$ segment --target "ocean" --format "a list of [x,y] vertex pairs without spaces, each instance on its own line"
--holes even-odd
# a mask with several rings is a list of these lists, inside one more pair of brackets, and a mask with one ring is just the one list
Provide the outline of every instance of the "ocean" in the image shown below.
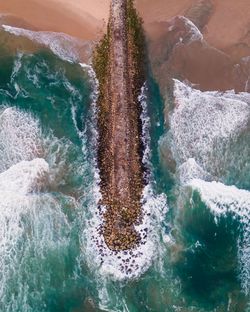
[[[145,187],[142,198],[144,215],[143,224],[138,226],[147,233],[144,245],[130,253],[125,251],[117,253],[109,251],[98,231],[102,221],[98,206],[100,196],[99,179],[96,156],[98,139],[96,120],[97,112],[98,83],[91,65],[82,63],[81,54],[90,53],[90,45],[65,35],[45,32],[36,32],[5,26],[0,31],[0,200],[0,312],[64,312],[97,311],[135,312],[210,311],[250,311],[250,193],[249,160],[250,140],[249,121],[250,97],[248,93],[236,94],[232,91],[225,94],[217,92],[201,92],[179,81],[174,81],[174,91],[169,93],[169,103],[178,102],[170,114],[169,121],[164,118],[164,103],[157,84],[150,74],[141,91],[140,102],[142,106],[143,142],[145,149],[143,161],[148,170],[148,183]],[[125,274],[121,267],[125,265],[130,269]]]

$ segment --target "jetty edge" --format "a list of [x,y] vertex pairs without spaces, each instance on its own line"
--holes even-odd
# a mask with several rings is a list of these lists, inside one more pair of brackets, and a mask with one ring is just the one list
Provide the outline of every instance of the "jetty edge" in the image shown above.
[[134,6],[133,0],[111,0],[110,15],[106,33],[96,48],[93,57],[93,64],[99,83],[98,114],[98,128],[99,132],[98,153],[98,164],[100,172],[100,185],[102,198],[99,204],[107,206],[103,218],[103,224],[101,232],[109,249],[116,251],[133,249],[141,240],[140,234],[135,230],[135,224],[140,224],[142,217],[141,196],[145,184],[144,177],[145,169],[142,162],[143,151],[142,134],[142,125],[140,117],[142,109],[138,99],[141,92],[141,88],[146,79],[145,44],[142,22]]

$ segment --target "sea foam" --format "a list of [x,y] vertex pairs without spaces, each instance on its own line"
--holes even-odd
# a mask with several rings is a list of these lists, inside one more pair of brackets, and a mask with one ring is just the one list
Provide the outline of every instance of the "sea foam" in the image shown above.
[[[170,115],[170,129],[163,140],[162,147],[171,150],[172,156],[176,163],[176,176],[179,183],[178,188],[180,192],[178,201],[181,205],[183,190],[191,189],[193,191],[198,191],[202,200],[214,216],[216,222],[219,218],[232,216],[238,221],[242,231],[238,239],[238,252],[239,272],[242,288],[248,294],[250,286],[250,192],[237,187],[239,186],[248,187],[249,158],[250,154],[249,136],[250,104],[250,94],[245,92],[236,94],[232,89],[225,92],[211,91],[203,92],[175,79],[174,84],[174,108]],[[224,184],[236,184],[237,186],[229,186]],[[192,203],[192,197],[189,202]]]
[[248,294],[250,290],[250,192],[245,190],[239,189],[234,186],[227,186],[218,182],[208,182],[198,179],[194,179],[188,182],[186,187],[190,188],[194,191],[198,191],[202,200],[215,217],[215,222],[217,222],[219,218],[228,216],[229,214],[239,221],[242,229],[241,237],[239,238],[238,245],[239,274],[242,287],[246,294]]
[[202,200],[216,216],[220,216],[229,212],[231,212],[240,217],[241,221],[247,224],[250,220],[250,192],[245,190],[239,189],[234,186],[227,186],[219,182],[208,182],[198,179],[194,179],[189,181],[188,185],[199,192],[201,196]]
[[42,184],[44,184],[47,178],[49,170],[49,165],[45,160],[40,158],[36,158],[31,161],[22,161],[12,166],[7,170],[0,174],[0,188],[1,192],[9,193],[23,194],[27,194],[33,191],[38,190]]
[[34,158],[39,157],[42,153],[41,131],[38,119],[36,119],[29,113],[21,111],[19,109],[12,107],[0,107],[0,156],[1,160],[0,167],[0,173],[7,169],[11,166],[23,160],[31,160]]
[[168,31],[178,31],[180,35],[179,40],[179,43],[182,43],[189,44],[195,41],[201,41],[203,40],[203,36],[202,34],[195,24],[189,19],[183,16],[177,16],[172,18],[172,19],[168,21],[169,24]]
[[[42,269],[43,265],[42,259],[45,259],[51,251],[55,251],[55,257],[57,250],[65,248],[70,243],[65,233],[69,232],[70,227],[66,217],[62,211],[60,203],[49,194],[41,194],[33,193],[43,183],[41,177],[47,174],[48,164],[43,160],[39,159],[35,159],[29,162],[21,162],[0,174],[0,268],[1,266],[0,275],[0,305],[6,312],[18,311],[22,305],[22,311],[29,312],[35,311],[30,304],[34,299],[37,302],[43,302],[44,281],[42,281],[41,276],[47,281],[51,278],[51,273]],[[34,283],[40,290],[33,290],[29,287]],[[16,291],[13,293],[13,286]]]
[[162,149],[169,148],[178,167],[190,159],[194,159],[198,166],[211,175],[217,177],[236,183],[242,183],[244,177],[240,177],[249,170],[249,165],[248,161],[250,153],[249,137],[250,97],[249,93],[243,93],[235,94],[233,90],[223,93],[215,91],[203,92],[195,89],[175,79],[174,90],[175,107],[170,116],[170,129],[162,141]]
[[[44,260],[53,250],[55,258],[62,250],[66,250],[69,244],[69,236],[70,226],[61,204],[57,197],[52,194],[45,193],[53,176],[50,166],[43,158],[46,154],[53,168],[54,164],[53,159],[58,151],[54,148],[62,143],[51,136],[47,138],[43,137],[39,122],[36,118],[29,113],[16,108],[3,106],[0,110],[0,152],[1,156],[0,189],[0,292],[0,309],[7,312],[18,311],[21,305],[24,312],[35,311],[30,304],[33,300],[43,303],[45,283],[51,278],[51,272],[43,270]],[[68,202],[74,207],[75,203],[72,199],[61,194],[64,202]],[[61,165],[57,156],[56,165],[57,172]],[[37,286],[36,291],[30,288],[33,282]],[[63,265],[58,258],[58,265]],[[45,145],[48,139],[50,144]],[[68,148],[64,145],[64,150]]]
[[[103,215],[107,208],[98,204],[101,197],[99,185],[100,179],[98,170],[96,167],[95,178],[96,183],[93,186],[91,193],[92,204],[89,206],[90,210],[90,216],[84,230],[84,240],[87,251],[87,257],[89,265],[99,277],[98,280],[103,281],[100,286],[100,299],[103,305],[106,299],[102,289],[104,285],[109,279],[119,281],[125,281],[131,279],[136,278],[145,272],[150,266],[154,260],[159,254],[159,248],[161,232],[161,222],[163,222],[165,214],[167,210],[166,196],[163,194],[155,194],[153,187],[153,183],[151,175],[149,174],[150,170],[145,177],[149,182],[144,188],[141,201],[143,218],[141,224],[135,226],[135,228],[140,234],[142,239],[139,245],[134,249],[126,251],[113,251],[108,248],[101,233],[101,229],[103,225]],[[146,84],[142,88],[139,98],[142,108],[142,112],[141,117],[143,129],[142,141],[144,145],[144,153],[143,162],[148,169],[150,165],[149,130],[150,123],[147,112],[147,89]]]
[[187,161],[180,165],[177,169],[177,180],[179,181],[180,185],[184,185],[193,179],[201,179],[206,181],[210,181],[212,180],[212,176],[210,175],[199,166],[196,162],[194,158],[189,158]]
[[56,55],[62,59],[71,62],[81,62],[81,50],[86,54],[86,58],[89,58],[91,54],[91,42],[87,41],[80,40],[76,38],[63,33],[56,32],[40,31],[33,31],[21,28],[11,26],[7,25],[2,25],[3,29],[8,32],[14,35],[18,36],[22,36],[47,47]]

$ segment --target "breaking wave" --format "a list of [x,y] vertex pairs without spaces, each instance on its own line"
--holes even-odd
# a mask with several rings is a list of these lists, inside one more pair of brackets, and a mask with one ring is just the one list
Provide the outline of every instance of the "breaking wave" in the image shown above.
[[202,92],[191,87],[179,81],[175,80],[174,96],[175,98],[175,107],[170,117],[170,130],[162,141],[162,150],[171,149],[172,156],[178,167],[191,158],[205,171],[216,179],[245,188],[250,187],[249,180],[245,177],[249,171],[250,142],[249,137],[250,97],[249,93],[242,93],[236,94],[232,91],[221,93],[216,91],[212,92]]
[[[3,311],[17,311],[21,305],[24,312],[34,311],[30,301],[34,300],[41,305],[45,294],[46,282],[53,275],[50,267],[45,275],[46,259],[48,262],[52,251],[57,259],[59,265],[64,271],[65,265],[60,258],[61,250],[66,250],[70,242],[68,235],[70,227],[67,217],[61,208],[61,200],[63,200],[73,207],[75,204],[72,198],[62,195],[60,199],[52,194],[45,192],[48,188],[50,176],[50,166],[45,159],[37,157],[46,155],[42,152],[44,147],[42,133],[39,123],[32,115],[12,107],[1,107],[0,142],[1,150],[0,197],[0,262],[1,266],[0,277],[1,282],[0,291],[0,306]],[[46,306],[40,306],[40,311],[46,311]],[[36,292],[34,285],[40,289]]]
[[179,31],[183,26],[185,30],[186,28],[186,32],[183,39],[183,37],[181,37],[179,38],[179,42],[187,43],[188,44],[193,42],[194,41],[199,41],[203,40],[203,36],[202,34],[195,24],[189,19],[183,16],[177,16],[168,21],[169,25],[170,24],[168,28],[169,31]]
[[84,53],[86,60],[90,58],[92,48],[92,44],[89,42],[80,40],[63,33],[43,31],[33,31],[25,29],[15,27],[7,25],[2,25],[3,29],[8,32],[16,36],[22,36],[27,38],[33,41],[43,45],[50,49],[56,55],[62,59],[66,61],[73,62],[80,62]]
[[[174,108],[170,115],[170,129],[161,141],[161,147],[163,151],[163,156],[168,161],[172,158],[176,164],[175,176],[177,180],[176,191],[178,195],[177,204],[181,215],[182,210],[195,208],[194,219],[202,216],[203,203],[213,216],[216,224],[222,219],[229,220],[233,219],[238,224],[231,231],[235,233],[234,239],[237,246],[238,267],[237,269],[242,288],[247,295],[250,289],[250,214],[249,167],[250,147],[249,143],[250,99],[249,93],[236,93],[232,91],[223,92],[211,91],[204,92],[194,89],[190,86],[175,79],[174,84]],[[201,230],[194,230],[197,220],[193,220],[194,234],[190,232],[195,238],[199,237],[205,241]],[[195,197],[197,192],[202,203]],[[231,262],[234,256],[232,252],[230,256]]]
[[[232,215],[234,219],[238,221],[240,225],[241,231],[238,241],[238,253],[239,271],[239,275],[241,282],[242,288],[247,295],[250,290],[250,192],[248,191],[239,189],[234,186],[227,186],[221,183],[215,182],[207,182],[195,178],[187,183],[186,188],[190,188],[194,191],[198,191],[199,194],[202,201],[214,216],[216,224],[220,218],[226,218],[231,215]],[[191,194],[190,198],[192,199],[193,195]]]
[[0,155],[1,159],[0,168],[0,173],[7,169],[12,165],[16,164],[22,160],[31,160],[36,157],[38,157],[42,153],[41,132],[38,121],[33,118],[30,113],[23,113],[16,109],[9,107],[2,107],[0,110]]
[[[142,142],[144,146],[143,162],[147,170],[145,178],[148,182],[142,195],[143,222],[135,227],[142,237],[141,245],[130,251],[113,252],[108,249],[99,230],[102,225],[105,207],[97,208],[101,195],[99,187],[100,180],[96,157],[98,138],[96,101],[98,96],[98,82],[91,66],[81,63],[70,69],[71,79],[67,78],[66,69],[53,67],[46,59],[39,60],[40,55],[36,56],[19,53],[13,65],[9,88],[0,92],[4,99],[0,108],[0,268],[0,310],[11,312],[15,311],[30,312],[37,311],[41,312],[63,310],[66,299],[80,297],[78,306],[85,306],[86,296],[95,298],[100,309],[111,311],[126,311],[130,309],[126,291],[122,293],[123,286],[132,285],[155,263],[159,265],[151,276],[147,274],[143,300],[151,300],[151,307],[160,307],[162,302],[177,311],[187,304],[184,299],[177,300],[178,305],[172,304],[174,300],[165,296],[168,287],[172,293],[181,287],[178,279],[168,285],[168,268],[161,267],[162,256],[170,239],[165,232],[165,217],[168,210],[166,195],[156,193],[151,160],[150,135],[150,120],[147,108],[147,83],[142,87],[139,99],[142,109]],[[187,200],[191,206],[194,202],[193,194],[198,192],[201,200],[216,222],[223,218],[233,217],[239,225],[238,246],[238,271],[243,291],[249,294],[250,268],[250,207],[249,191],[239,188],[250,188],[248,176],[249,168],[249,128],[250,98],[248,93],[223,92],[202,92],[176,80],[174,89],[175,107],[170,117],[170,130],[162,141],[162,150],[166,147],[169,158],[176,162],[177,204],[183,200],[183,193],[191,194]],[[89,49],[88,43],[84,43],[63,34],[31,31],[4,25],[4,30],[16,36],[23,36],[51,49],[55,55],[69,62],[80,63],[82,49]],[[202,35],[195,25],[184,17],[178,17],[188,30],[188,35],[182,40],[188,42],[203,40]],[[155,296],[153,288],[148,287],[149,280],[155,288],[162,269],[164,278],[159,281],[163,286],[157,290],[159,297]],[[76,76],[80,70],[87,80],[88,90],[84,89]],[[134,305],[139,311],[141,302]]]
[[[85,224],[83,231],[83,245],[86,249],[85,255],[87,259],[89,266],[98,279],[98,287],[100,304],[100,308],[109,310],[114,307],[109,291],[112,281],[121,281],[125,282],[137,278],[146,272],[156,258],[160,256],[161,232],[161,225],[164,221],[164,217],[168,209],[165,194],[155,194],[153,187],[153,180],[149,173],[147,174],[148,184],[144,189],[141,201],[142,202],[143,218],[142,223],[134,227],[140,234],[142,239],[139,245],[135,249],[128,251],[113,251],[108,248],[100,231],[103,223],[103,216],[106,208],[102,206],[98,208],[98,203],[101,197],[99,186],[99,172],[95,162],[95,182],[89,190],[89,195],[86,199],[88,202],[88,213],[84,214],[83,221]],[[142,133],[143,133],[142,139],[144,146],[143,162],[149,170],[151,153],[149,145],[150,141],[149,131],[150,121],[147,112],[147,89],[146,84],[142,88],[139,98],[142,108],[141,118],[143,127]]]

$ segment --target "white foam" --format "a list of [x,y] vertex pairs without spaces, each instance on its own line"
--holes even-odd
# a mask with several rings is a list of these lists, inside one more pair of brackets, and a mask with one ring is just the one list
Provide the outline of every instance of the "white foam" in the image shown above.
[[177,178],[180,184],[183,185],[189,182],[190,180],[195,179],[200,179],[208,181],[211,181],[212,179],[211,175],[210,175],[206,172],[196,163],[195,159],[191,158],[189,158],[186,162],[179,166],[177,170]]
[[203,202],[208,206],[215,215],[219,216],[229,212],[233,213],[241,218],[242,222],[246,223],[250,221],[250,192],[248,191],[239,189],[234,186],[227,186],[219,182],[208,182],[198,179],[193,179],[187,184],[194,189],[199,191]]
[[0,167],[0,172],[1,172],[7,169],[11,166],[23,160],[31,160],[40,156],[43,152],[42,148],[41,135],[41,131],[39,123],[31,114],[21,111],[15,108],[6,107],[2,107],[0,110],[0,156],[1,160]]
[[89,76],[92,89],[92,91],[90,95],[91,103],[90,111],[89,113],[90,115],[87,122],[86,127],[90,129],[92,135],[91,136],[91,144],[94,148],[94,153],[92,159],[92,163],[93,167],[97,168],[97,160],[96,155],[99,136],[97,128],[97,112],[98,114],[97,102],[99,95],[99,82],[96,76],[96,74],[92,66],[84,63],[80,63],[80,66],[84,69],[82,70],[87,71],[88,75]]
[[197,179],[189,181],[188,186],[199,192],[201,199],[211,211],[214,214],[216,223],[220,217],[230,214],[239,221],[243,230],[242,237],[239,238],[238,247],[239,264],[240,268],[240,277],[243,290],[248,294],[250,290],[250,192],[245,190],[239,189],[234,186],[227,186],[218,182],[207,182]]
[[23,36],[27,38],[40,44],[44,45],[52,50],[54,54],[66,61],[75,62],[81,61],[80,50],[83,49],[90,55],[91,50],[91,46],[90,42],[80,40],[63,33],[57,32],[37,31],[33,31],[25,29],[15,27],[7,25],[2,25],[3,29],[8,32],[17,36]]
[[[51,272],[38,272],[43,266],[43,261],[52,250],[55,257],[59,254],[59,250],[65,250],[70,243],[69,231],[71,226],[68,222],[67,218],[62,209],[59,197],[63,197],[75,209],[76,204],[73,198],[62,195],[53,196],[53,194],[41,193],[47,190],[50,184],[55,183],[56,178],[63,184],[62,171],[65,175],[65,155],[71,144],[65,140],[55,138],[51,133],[43,138],[38,120],[28,113],[15,108],[0,107],[0,153],[1,157],[0,172],[0,279],[0,297],[6,312],[17,311],[21,305],[24,312],[32,312],[34,308],[29,306],[31,297],[37,302],[43,302],[44,298],[44,280],[48,281],[51,277]],[[34,282],[39,291],[28,288]],[[46,157],[50,165],[42,158],[36,157]],[[32,266],[28,263],[32,258]],[[77,170],[81,170],[80,165]],[[11,289],[15,289],[15,294]]]
[[[201,41],[203,40],[203,36],[199,29],[197,27],[192,21],[187,18],[183,16],[178,16],[173,18],[169,21],[170,25],[168,28],[169,31],[172,31],[179,30],[179,27],[178,22],[181,21],[183,22],[186,28],[186,33],[180,32],[181,36],[180,35],[179,41],[181,44],[184,40],[185,45],[191,43],[195,41]],[[183,37],[184,35],[184,39],[183,41]]]
[[245,63],[246,63],[250,62],[250,56],[247,56],[240,59]]
[[0,188],[1,192],[9,193],[22,194],[27,194],[32,191],[39,189],[40,185],[46,181],[49,170],[49,165],[45,160],[40,158],[36,158],[31,161],[22,161],[14,165],[7,170],[0,174]]
[[[47,179],[48,188],[50,187],[54,190],[59,188],[66,183],[67,175],[70,172],[78,175],[82,174],[84,170],[83,166],[87,166],[86,162],[80,162],[76,168],[75,162],[66,161],[70,152],[75,148],[71,141],[65,138],[59,139],[53,135],[52,131],[46,131],[46,135],[43,135],[39,120],[26,111],[20,110],[14,107],[0,107],[0,155],[1,159],[0,168],[0,173],[5,171],[14,165],[22,162],[23,166],[18,168],[23,172],[24,178],[26,174],[28,180],[32,181],[32,173],[26,168],[27,162],[39,158],[46,159],[50,165],[49,175],[41,173],[41,180]],[[38,160],[33,164],[42,165],[43,160]],[[19,182],[17,178],[13,176],[13,183],[19,184]],[[12,172],[16,172],[13,168]],[[80,193],[80,188],[77,192]]]
[[22,58],[23,54],[22,52],[18,52],[16,57],[12,71],[11,78],[11,82],[14,83],[15,83],[14,80],[17,75],[19,72],[22,66]]
[[[37,259],[42,258],[49,249],[62,247],[65,243],[63,233],[61,238],[60,233],[67,230],[69,226],[59,204],[49,194],[44,195],[33,193],[46,183],[45,177],[48,173],[49,167],[45,160],[41,159],[35,159],[31,161],[23,161],[13,166],[6,171],[0,174],[0,279],[0,293],[1,301],[4,305],[6,311],[13,311],[14,307],[21,304],[25,311],[32,311],[27,302],[27,298],[31,295],[28,289],[28,281],[23,282],[22,278],[24,262],[30,251],[32,256],[33,241],[35,244],[35,252]],[[13,294],[10,298],[8,289],[14,281],[18,286],[18,293]],[[36,294],[37,298],[43,294]],[[33,273],[38,274],[38,272]]]
[[[102,206],[97,209],[101,195],[99,185],[100,179],[98,170],[95,171],[95,182],[92,189],[90,190],[92,202],[90,207],[91,213],[88,223],[85,227],[83,240],[85,248],[87,249],[87,258],[89,265],[98,276],[98,280],[102,281],[100,287],[100,293],[101,307],[105,306],[105,301],[107,298],[103,292],[103,287],[107,290],[105,285],[109,279],[123,281],[129,279],[138,277],[146,271],[160,252],[159,244],[160,244],[161,229],[160,225],[164,217],[167,210],[166,196],[163,194],[158,195],[153,192],[153,182],[148,184],[144,189],[141,202],[142,200],[143,219],[140,225],[134,227],[141,235],[142,239],[139,245],[131,251],[113,251],[108,248],[100,231],[103,225],[103,218],[106,208]],[[143,136],[142,140],[145,147],[145,152],[143,161],[146,166],[150,165],[149,132],[149,119],[147,115],[146,102],[146,83],[141,90],[141,94],[139,100],[142,106],[142,114],[141,116],[143,129],[142,130]]]
[[203,35],[202,34],[198,28],[192,21],[187,18],[183,16],[181,16],[181,19],[185,21],[185,25],[189,28],[189,33],[190,31],[191,36],[189,40],[190,42],[194,41],[198,41],[203,39]]
[[[250,108],[249,104],[250,98],[250,93],[245,93],[235,94],[232,90],[225,93],[215,92],[202,92],[191,87],[175,79],[174,91],[175,103],[175,107],[170,117],[170,130],[165,138],[164,142],[170,146],[173,156],[178,166],[185,162],[190,158],[194,158],[197,164],[206,171],[215,176],[219,176],[227,175],[231,167],[242,171],[247,164],[246,160],[249,155],[249,142],[246,140],[245,144],[237,144],[238,140],[247,133],[250,113]],[[240,151],[241,157],[237,156]]]
[[[55,277],[51,270],[51,259],[66,270],[59,273],[63,276],[68,274],[65,263],[64,252],[68,252],[72,237],[70,233],[74,222],[69,223],[63,208],[66,200],[73,208],[79,208],[75,200],[58,192],[55,197],[52,193],[42,193],[51,188],[57,191],[60,184],[64,186],[67,181],[65,177],[68,173],[85,174],[88,180],[88,172],[82,172],[82,166],[90,167],[79,154],[80,162],[76,164],[75,159],[71,164],[68,151],[74,149],[73,144],[65,138],[59,139],[54,136],[52,132],[47,130],[45,136],[42,132],[39,121],[31,114],[19,109],[1,106],[0,111],[0,154],[1,158],[0,171],[0,279],[0,306],[4,305],[5,312],[19,311],[21,305],[23,311],[32,312],[35,307],[28,305],[33,302],[47,309],[44,302],[46,287],[51,286],[51,282]],[[77,131],[83,142],[83,158],[86,156],[88,147],[85,133]],[[14,67],[12,75],[13,80],[20,69],[21,53]],[[75,89],[65,81],[66,87],[75,95]],[[96,95],[93,91],[91,96],[94,104]],[[76,116],[72,114],[73,120],[77,129]],[[82,189],[78,190],[81,196],[86,197]],[[91,73],[91,67],[86,69]],[[38,157],[44,157],[48,162],[43,159]],[[84,214],[82,210],[78,213]]]
[[[144,273],[149,267],[156,256],[158,251],[158,236],[157,229],[159,226],[159,216],[163,216],[166,211],[166,199],[163,195],[159,196],[155,196],[149,185],[144,189],[142,201],[144,201],[143,210],[144,217],[142,223],[134,228],[141,234],[142,239],[138,247],[130,251],[121,251],[119,252],[111,251],[106,245],[102,235],[97,235],[97,229],[101,227],[103,223],[103,214],[105,210],[104,206],[98,215],[96,215],[96,220],[92,220],[94,226],[91,232],[94,242],[90,242],[88,249],[91,250],[95,250],[96,255],[95,260],[98,264],[100,273],[105,276],[105,275],[117,280],[124,280],[137,277]],[[93,256],[90,260],[93,262]]]
[[170,115],[170,129],[162,142],[170,149],[177,166],[176,175],[183,189],[190,188],[199,192],[202,200],[215,216],[215,221],[222,217],[230,215],[239,221],[242,232],[239,238],[238,249],[239,272],[242,288],[248,294],[250,286],[250,192],[238,188],[234,186],[227,186],[218,182],[207,182],[214,179],[228,182],[228,176],[230,182],[242,184],[247,183],[246,176],[248,172],[250,149],[249,140],[250,94],[245,92],[236,94],[232,89],[225,92],[210,91],[204,92],[195,89],[175,79],[174,90],[175,106]]
[[142,162],[147,170],[148,172],[144,174],[146,175],[145,178],[147,181],[150,177],[151,167],[150,158],[151,154],[150,145],[150,135],[149,131],[150,127],[150,119],[147,108],[147,95],[148,89],[146,81],[141,88],[141,93],[138,98],[138,100],[141,106],[142,110],[140,118],[142,123],[142,137],[143,149],[144,147]]

